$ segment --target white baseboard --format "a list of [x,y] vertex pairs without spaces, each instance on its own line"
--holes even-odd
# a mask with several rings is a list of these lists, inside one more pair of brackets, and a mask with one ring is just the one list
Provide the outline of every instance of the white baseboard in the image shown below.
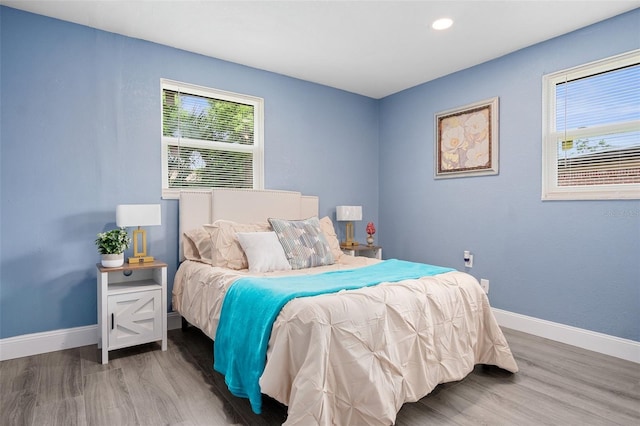
[[0,361],[43,353],[83,346],[93,344],[97,344],[97,325],[92,325],[67,329],[63,329],[17,336],[0,340]]
[[[80,327],[29,334],[2,339],[0,339],[0,361],[67,349],[83,346],[97,344],[98,338],[98,330],[97,325],[91,325]],[[167,315],[167,327],[169,330],[181,327],[181,317],[177,312],[172,312]]]
[[640,342],[604,334],[544,320],[494,308],[492,308],[495,317],[500,326],[512,329],[596,352],[635,362],[640,364]]
[[[499,324],[504,327],[524,332],[541,337],[638,363],[640,363],[640,342],[630,340],[565,325],[493,308],[493,312]],[[88,345],[97,344],[97,325],[86,326],[31,334],[0,339],[0,361]],[[167,326],[168,330],[181,328],[181,316],[175,312],[170,312],[167,317]]]

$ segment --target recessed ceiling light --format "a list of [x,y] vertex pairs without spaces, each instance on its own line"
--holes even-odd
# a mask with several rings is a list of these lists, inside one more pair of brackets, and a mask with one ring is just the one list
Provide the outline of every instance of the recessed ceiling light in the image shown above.
[[442,18],[437,20],[432,23],[432,28],[436,30],[442,30],[447,29],[453,25],[453,20],[448,18]]

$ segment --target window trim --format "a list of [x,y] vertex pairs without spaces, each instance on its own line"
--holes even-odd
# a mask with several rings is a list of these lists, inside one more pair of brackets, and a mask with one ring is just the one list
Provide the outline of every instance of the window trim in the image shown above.
[[[543,76],[542,92],[542,200],[595,200],[618,199],[640,199],[640,184],[622,184],[579,186],[557,186],[558,171],[557,164],[557,135],[555,119],[556,105],[556,85],[561,82],[589,76],[640,63],[640,48],[618,55],[549,74]],[[580,137],[589,136],[598,130],[599,135],[603,129],[614,128],[618,130],[640,130],[638,123],[621,125],[605,125],[571,132],[571,136]]]
[[[168,171],[168,146],[180,143],[186,146],[229,151],[253,153],[253,189],[264,189],[264,99],[259,97],[231,92],[162,78],[160,82],[160,118],[162,187],[162,199],[179,199],[180,190],[185,188],[169,188]],[[208,142],[204,143],[198,140],[186,138],[179,138],[163,135],[162,120],[162,94],[165,89],[233,102],[246,104],[254,106],[254,145],[231,144],[219,142]],[[191,189],[199,189],[195,187]]]

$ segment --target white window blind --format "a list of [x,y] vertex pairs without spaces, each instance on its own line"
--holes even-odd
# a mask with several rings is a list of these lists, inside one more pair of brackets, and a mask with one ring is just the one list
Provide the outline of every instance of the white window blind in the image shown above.
[[627,54],[545,76],[543,80],[544,89],[543,110],[545,119],[543,149],[543,199],[589,199],[640,198],[640,54],[638,50]]
[[162,79],[162,132],[163,164],[163,197],[168,198],[177,197],[180,188],[207,188],[216,187],[239,188],[262,188],[263,150],[262,146],[263,112],[263,99],[237,94]]

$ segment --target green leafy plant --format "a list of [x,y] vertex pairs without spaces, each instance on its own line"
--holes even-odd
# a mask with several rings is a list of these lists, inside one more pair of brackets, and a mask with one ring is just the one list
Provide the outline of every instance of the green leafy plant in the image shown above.
[[125,228],[115,229],[102,233],[98,233],[95,242],[96,245],[100,254],[119,254],[124,252],[129,247],[131,240]]

